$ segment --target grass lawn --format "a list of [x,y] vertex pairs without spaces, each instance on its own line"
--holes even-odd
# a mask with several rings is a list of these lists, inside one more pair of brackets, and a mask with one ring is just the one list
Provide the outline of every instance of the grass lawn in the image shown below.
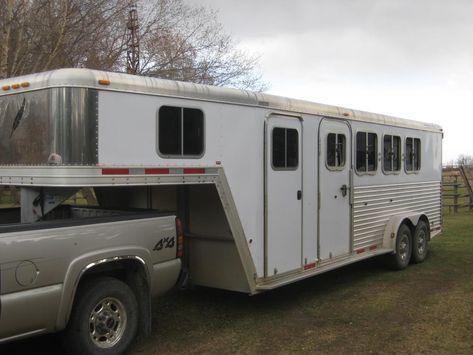
[[[429,258],[421,265],[412,265],[404,271],[396,272],[386,270],[378,260],[369,260],[263,294],[254,296],[203,288],[172,293],[157,300],[154,304],[153,331],[150,337],[138,340],[132,347],[132,354],[210,353],[214,354],[237,353],[358,353],[362,354],[429,353],[473,354],[473,213],[445,216],[443,235],[432,241]],[[35,338],[10,344],[0,350],[0,354],[61,354],[56,335]]]
[[175,294],[158,300],[155,305],[153,335],[135,345],[133,354],[178,353],[361,353],[387,354],[398,353],[436,353],[473,354],[473,214],[466,214],[448,215],[445,220],[445,231],[442,236],[432,241],[429,258],[421,265],[412,265],[404,271],[396,272],[386,270],[378,260],[369,260],[295,284],[257,296],[251,297],[234,293],[200,288]]

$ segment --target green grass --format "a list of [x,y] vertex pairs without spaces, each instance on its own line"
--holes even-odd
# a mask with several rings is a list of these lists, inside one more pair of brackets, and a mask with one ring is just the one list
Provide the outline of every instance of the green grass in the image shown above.
[[133,354],[192,353],[358,353],[390,354],[395,353],[438,353],[473,354],[473,214],[464,213],[445,217],[445,233],[431,242],[430,257],[422,264],[409,266],[405,271],[395,272],[386,270],[378,260],[369,260],[273,291],[252,297],[240,294],[203,288],[178,292],[159,299],[154,305],[154,322],[152,336],[136,343]]
[[[153,327],[151,336],[133,343],[131,354],[227,354],[232,353],[259,354],[342,354],[346,353],[369,354],[473,354],[473,214],[463,213],[444,217],[444,234],[431,242],[429,258],[422,264],[409,266],[406,270],[395,272],[386,270],[377,259],[368,260],[272,291],[252,297],[237,293],[204,288],[173,292],[156,300],[153,305]],[[17,342],[0,348],[0,353],[62,354],[57,334]]]

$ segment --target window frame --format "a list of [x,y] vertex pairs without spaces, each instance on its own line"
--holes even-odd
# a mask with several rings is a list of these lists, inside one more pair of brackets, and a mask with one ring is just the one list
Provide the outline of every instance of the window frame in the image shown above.
[[[383,142],[382,149],[383,153],[382,154],[382,170],[385,175],[398,175],[402,171],[402,167],[404,158],[403,151],[403,140],[401,136],[400,135],[390,134],[383,134],[382,139],[383,137]],[[392,148],[394,140],[393,138],[395,137],[399,138],[400,145],[399,148],[399,168],[398,170],[394,170],[388,171],[390,170],[385,170],[384,159],[384,140],[386,136],[392,136],[391,145]]]
[[[271,129],[271,143],[270,147],[271,153],[270,159],[271,165],[272,170],[277,171],[295,171],[299,169],[300,163],[300,153],[301,148],[300,143],[300,133],[298,129],[291,127],[273,126]],[[284,144],[285,151],[285,167],[275,167],[273,163],[274,163],[274,143],[273,135],[274,129],[285,129],[285,146]],[[297,165],[294,167],[287,167],[287,129],[291,129],[297,132],[297,149],[298,147],[297,156]]]
[[[200,159],[205,155],[206,151],[206,116],[204,111],[202,107],[194,106],[186,106],[167,104],[163,104],[157,109],[156,116],[156,151],[159,157],[166,159]],[[184,109],[190,109],[199,110],[202,114],[202,151],[200,155],[190,155],[178,154],[180,155],[172,154],[165,154],[161,153],[159,143],[159,114],[162,107],[168,107],[177,108],[181,109],[181,140],[184,132],[183,120],[184,122],[184,114],[183,116]],[[184,146],[184,142],[182,142],[182,147]]]
[[[345,169],[347,160],[347,147],[348,141],[347,136],[345,133],[341,132],[328,132],[325,138],[325,165],[328,170],[333,171],[342,171]],[[343,165],[333,166],[328,165],[328,161],[327,157],[328,151],[328,137],[330,134],[334,134],[336,139],[336,146],[338,141],[338,136],[344,136],[345,140],[344,151],[344,158]]]
[[[422,167],[422,142],[421,138],[417,137],[410,136],[406,136],[405,138],[405,142],[404,146],[405,150],[404,157],[404,169],[406,174],[417,174],[421,171]],[[415,141],[418,140],[419,142],[420,152],[418,156],[418,161],[419,161],[418,165],[419,167],[418,169],[414,169],[414,164],[412,164],[413,166],[412,170],[408,170],[406,160],[407,162],[407,143],[408,139],[412,139],[413,146],[413,150],[415,147]]]
[[[379,134],[377,132],[369,130],[365,130],[361,129],[356,131],[354,137],[354,166],[356,174],[360,176],[365,175],[376,175],[378,170],[379,164],[378,165],[379,157],[379,142],[378,138]],[[366,135],[366,143],[365,141],[366,146],[368,146],[367,142],[368,138],[368,134],[374,134],[376,138],[375,164],[375,169],[373,170],[360,171],[357,167],[357,160],[358,144],[357,137],[358,133],[365,133]],[[366,166],[368,167],[368,163]]]

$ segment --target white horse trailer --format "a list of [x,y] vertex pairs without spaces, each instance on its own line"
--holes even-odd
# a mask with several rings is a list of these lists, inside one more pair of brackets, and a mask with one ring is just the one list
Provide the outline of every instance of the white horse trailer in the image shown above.
[[[441,231],[441,183],[442,129],[436,125],[246,91],[83,69],[63,69],[0,81],[0,184],[20,187],[22,192],[22,222],[32,222],[41,218],[80,188],[93,188],[100,206],[174,210],[185,225],[187,265],[192,283],[253,294],[274,288],[367,258],[387,254],[395,268],[404,268],[411,262],[422,262],[427,252],[427,242]],[[40,192],[47,203],[39,209],[34,198]]]

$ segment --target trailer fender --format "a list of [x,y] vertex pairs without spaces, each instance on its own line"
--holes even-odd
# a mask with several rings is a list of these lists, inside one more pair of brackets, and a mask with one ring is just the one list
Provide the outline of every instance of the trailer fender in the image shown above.
[[395,247],[397,232],[402,223],[407,223],[410,227],[415,228],[421,218],[425,219],[429,225],[428,219],[425,213],[419,212],[408,212],[402,214],[396,215],[391,217],[387,223],[383,237],[383,248],[391,250],[394,255],[395,251]]
[[148,250],[140,248],[119,248],[115,249],[99,250],[82,255],[75,259],[71,262],[65,276],[63,290],[58,310],[58,314],[56,324],[56,330],[63,330],[67,324],[73,305],[76,292],[82,277],[87,272],[100,265],[127,260],[134,260],[143,265],[147,281],[149,283],[151,272],[150,268],[152,265]]

